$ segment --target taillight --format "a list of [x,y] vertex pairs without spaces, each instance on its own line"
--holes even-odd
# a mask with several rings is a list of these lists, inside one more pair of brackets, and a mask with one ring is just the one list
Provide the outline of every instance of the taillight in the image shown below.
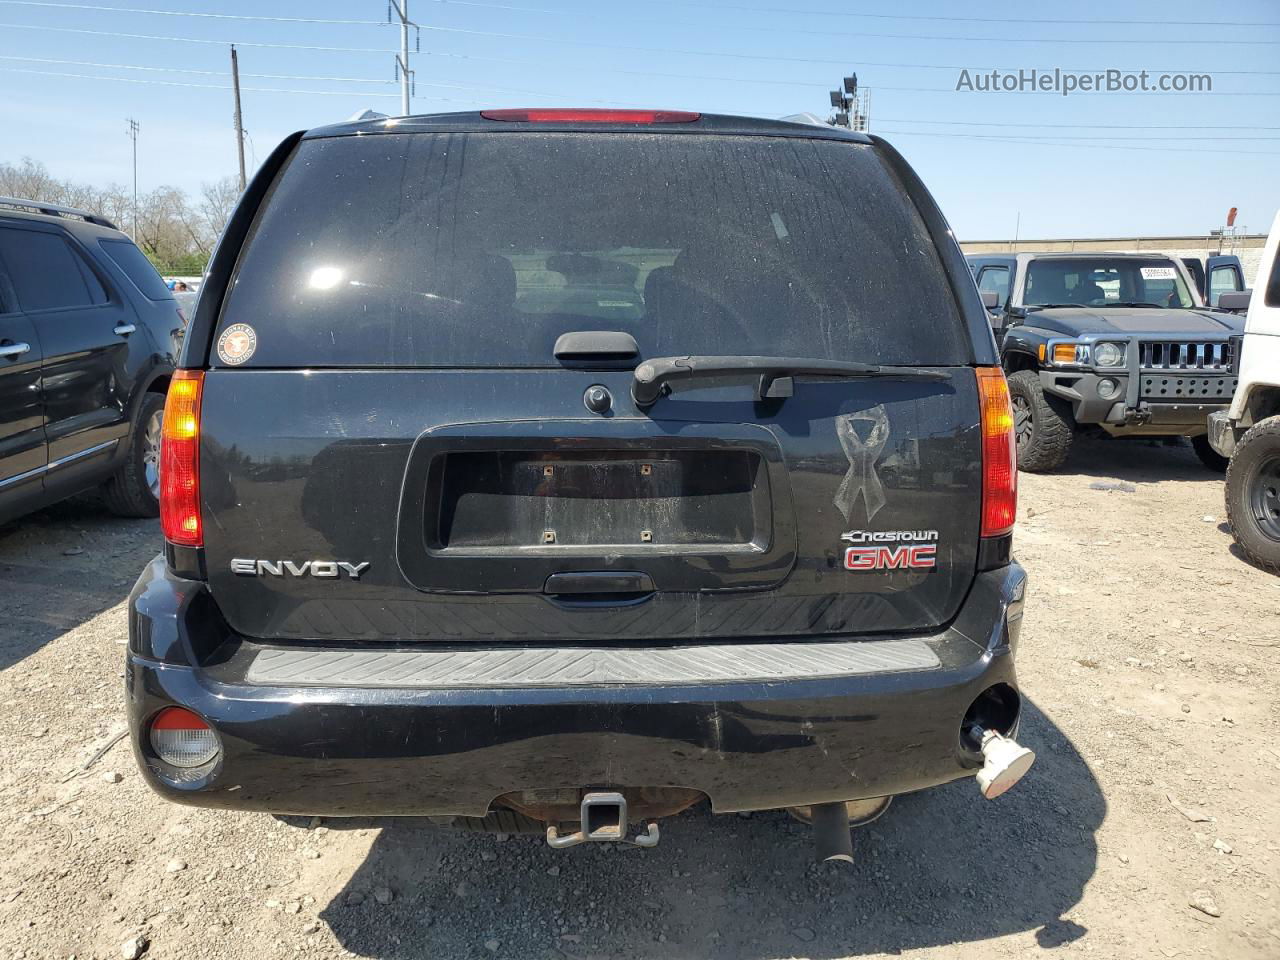
[[488,120],[514,122],[545,123],[655,124],[660,123],[683,123],[694,122],[700,119],[700,113],[683,111],[621,109],[545,108],[521,108],[489,110],[482,111],[481,116]]
[[163,535],[171,543],[182,546],[203,547],[203,540],[199,496],[199,449],[200,417],[203,371],[178,370],[173,374],[168,390],[163,419],[160,458],[160,516]]
[[220,744],[216,733],[202,718],[187,709],[169,706],[158,713],[151,723],[149,736],[152,748],[160,759],[174,767],[185,768],[201,767],[217,757],[220,751]]
[[1003,370],[998,367],[978,367],[976,371],[980,399],[982,438],[982,467],[983,471],[981,537],[998,537],[1011,533],[1016,517],[1016,483],[1017,473],[1014,423],[1009,391]]

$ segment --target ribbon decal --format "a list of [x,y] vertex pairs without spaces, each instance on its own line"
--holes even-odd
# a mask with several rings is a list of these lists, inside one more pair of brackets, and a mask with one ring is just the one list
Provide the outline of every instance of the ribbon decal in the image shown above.
[[[837,417],[835,421],[837,436],[850,465],[832,501],[841,512],[847,522],[851,522],[854,506],[859,494],[863,497],[868,523],[885,504],[884,490],[875,468],[876,462],[889,437],[889,425],[887,415],[881,404],[862,412]],[[858,434],[855,425],[860,422],[872,424],[864,441]]]

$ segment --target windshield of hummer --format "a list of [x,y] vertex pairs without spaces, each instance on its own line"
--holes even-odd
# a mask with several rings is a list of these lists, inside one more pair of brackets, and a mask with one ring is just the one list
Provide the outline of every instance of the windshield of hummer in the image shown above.
[[1064,258],[1032,259],[1028,266],[1023,303],[1027,306],[1057,306],[1190,308],[1195,304],[1181,274],[1171,260],[1164,257],[1142,258],[1096,257]]

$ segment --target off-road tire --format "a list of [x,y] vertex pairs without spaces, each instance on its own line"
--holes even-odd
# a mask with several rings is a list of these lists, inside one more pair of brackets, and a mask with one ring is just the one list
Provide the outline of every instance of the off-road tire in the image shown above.
[[[150,392],[144,395],[128,439],[129,447],[128,455],[116,472],[102,487],[102,499],[109,510],[119,516],[141,518],[157,517],[159,513],[159,501],[147,478],[148,426],[157,414],[162,416],[165,398],[162,394]],[[158,458],[158,446],[153,452]]]
[[1017,464],[1019,469],[1028,472],[1045,472],[1057,468],[1066,460],[1074,437],[1075,423],[1069,411],[1062,409],[1044,394],[1037,371],[1022,370],[1009,375],[1008,382],[1015,413],[1015,431],[1018,431],[1018,416],[1020,409],[1030,414],[1030,432],[1018,436],[1017,449]]
[[496,833],[542,835],[546,833],[546,824],[512,810],[500,809],[491,812],[484,817],[472,817],[458,816],[453,818],[452,827],[466,832],[491,834]]
[[[1240,440],[1230,461],[1225,484],[1225,495],[1228,523],[1237,544],[1249,562],[1273,574],[1280,574],[1280,515],[1273,513],[1270,524],[1272,535],[1268,535],[1267,526],[1258,516],[1258,507],[1269,507],[1273,511],[1280,511],[1280,416],[1274,416],[1253,425]],[[1265,487],[1268,477],[1263,471],[1268,471],[1271,483]]]
[[1191,444],[1197,456],[1205,467],[1212,471],[1223,474],[1228,468],[1229,458],[1224,457],[1212,448],[1207,435],[1191,437]]

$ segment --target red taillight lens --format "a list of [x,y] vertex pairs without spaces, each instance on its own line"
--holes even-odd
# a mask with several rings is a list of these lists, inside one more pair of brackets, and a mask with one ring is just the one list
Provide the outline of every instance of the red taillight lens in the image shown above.
[[218,736],[205,721],[193,712],[180,707],[168,707],[157,714],[150,727],[150,742],[158,757],[173,766],[181,768],[199,767],[214,760],[220,751]]
[[1009,391],[1003,370],[998,367],[980,367],[976,369],[981,411],[983,479],[981,537],[1002,536],[1011,532],[1016,518],[1016,482],[1017,474],[1014,423]]
[[170,542],[181,546],[200,547],[203,543],[199,495],[199,449],[200,417],[203,371],[179,370],[173,375],[167,395],[163,419],[160,458],[160,515],[163,535]]
[[652,110],[622,109],[540,108],[482,110],[481,115],[487,120],[514,122],[547,123],[657,124],[664,123],[686,123],[700,120],[700,114],[696,112]]

